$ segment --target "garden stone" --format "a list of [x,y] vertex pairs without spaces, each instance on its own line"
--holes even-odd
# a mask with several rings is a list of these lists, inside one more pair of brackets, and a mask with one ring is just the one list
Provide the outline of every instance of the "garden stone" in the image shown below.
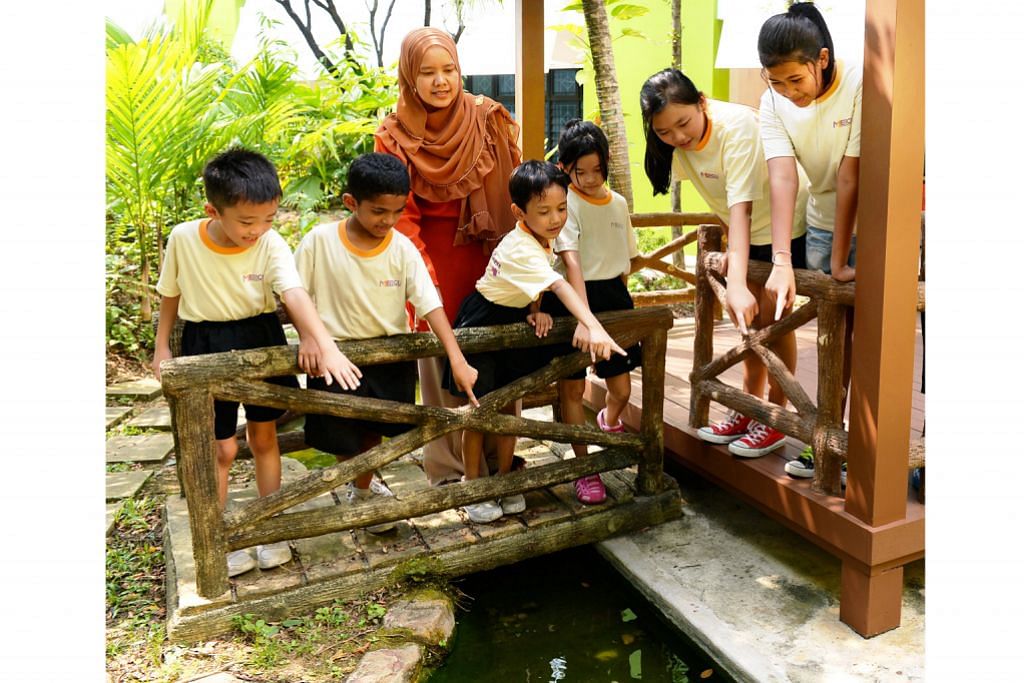
[[106,445],[106,463],[123,462],[160,462],[173,450],[174,444],[172,435],[168,432],[151,434],[127,436],[117,436],[107,440]]
[[398,602],[388,610],[383,622],[383,628],[406,629],[418,638],[433,645],[438,645],[449,640],[455,628],[455,618],[450,604],[444,599],[412,599]]
[[104,534],[109,535],[113,529],[115,521],[115,516],[121,505],[121,501],[106,504],[105,523],[106,530]]
[[159,397],[162,393],[162,385],[153,378],[148,377],[140,379],[109,385],[106,390],[107,396],[121,396],[143,400],[151,400]]
[[152,470],[136,470],[123,472],[106,472],[106,500],[119,500],[134,497],[139,491],[152,474]]
[[136,427],[142,429],[154,429],[168,432],[171,428],[171,416],[169,406],[165,404],[161,404],[150,408],[138,416],[128,422],[129,426]]
[[110,429],[118,424],[131,412],[132,408],[128,406],[107,406],[105,409],[106,429]]
[[411,643],[397,648],[381,649],[366,653],[355,670],[345,679],[345,683],[409,683],[417,679],[417,673],[420,668],[421,652],[420,646]]

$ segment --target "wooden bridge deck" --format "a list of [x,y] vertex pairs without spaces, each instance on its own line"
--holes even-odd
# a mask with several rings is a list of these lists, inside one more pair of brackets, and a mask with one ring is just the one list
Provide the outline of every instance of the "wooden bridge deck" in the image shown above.
[[[650,497],[635,496],[635,466],[603,474],[610,495],[603,505],[585,506],[577,502],[570,482],[527,492],[527,511],[487,525],[472,524],[461,510],[450,510],[398,522],[395,531],[375,536],[360,529],[293,541],[294,560],[281,567],[266,571],[256,569],[231,579],[231,591],[210,601],[197,595],[187,508],[184,499],[172,496],[166,503],[165,548],[168,571],[168,636],[176,642],[191,642],[230,630],[232,616],[251,612],[276,621],[382,587],[412,570],[451,576],[469,574],[667,521],[681,516],[681,501],[677,484],[666,475],[664,492]],[[429,486],[420,466],[408,455],[382,469],[381,476],[399,500]],[[552,449],[546,443],[521,438],[517,451],[531,468],[552,462],[568,449]],[[345,507],[334,494],[326,494],[296,507],[294,511],[334,506],[343,514]],[[307,474],[299,461],[286,457],[282,459],[284,484]],[[229,494],[233,504],[254,498],[255,491],[251,488]]]

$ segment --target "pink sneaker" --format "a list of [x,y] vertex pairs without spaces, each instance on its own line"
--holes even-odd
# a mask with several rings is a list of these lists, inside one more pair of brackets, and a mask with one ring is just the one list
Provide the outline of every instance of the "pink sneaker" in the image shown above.
[[599,474],[594,474],[576,480],[574,486],[577,499],[582,503],[588,505],[599,504],[605,501],[606,497],[606,490]]
[[697,433],[698,438],[704,441],[717,444],[724,444],[733,442],[746,434],[751,423],[751,419],[731,410],[728,417],[723,421],[716,424],[700,428]]
[[752,420],[747,434],[741,438],[729,444],[728,450],[739,457],[753,458],[760,457],[780,448],[785,445],[785,434],[768,426]]
[[[624,425],[620,419],[616,426],[609,426],[605,420],[606,408],[602,408],[597,415],[597,424],[602,431],[612,433],[622,433],[626,431]],[[602,501],[603,499],[603,492],[602,494]]]

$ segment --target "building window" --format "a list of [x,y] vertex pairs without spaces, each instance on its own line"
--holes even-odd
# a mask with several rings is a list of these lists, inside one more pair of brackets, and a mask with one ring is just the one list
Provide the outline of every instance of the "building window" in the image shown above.
[[[551,69],[545,75],[545,124],[546,148],[551,149],[556,146],[561,129],[567,121],[573,118],[582,118],[582,87],[576,81],[577,69]],[[505,106],[511,114],[515,117],[515,78],[513,74],[473,75],[464,77],[464,88],[471,93],[487,95]],[[551,159],[557,162],[557,152]]]

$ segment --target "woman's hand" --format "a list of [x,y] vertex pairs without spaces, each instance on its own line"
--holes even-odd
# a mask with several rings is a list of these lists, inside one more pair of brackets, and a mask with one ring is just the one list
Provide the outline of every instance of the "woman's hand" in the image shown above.
[[731,283],[727,286],[726,299],[726,310],[732,322],[743,335],[747,335],[752,321],[759,311],[756,299],[745,285],[741,283]]
[[774,320],[779,320],[785,310],[791,308],[795,300],[795,278],[793,269],[791,265],[774,265],[764,288],[769,300],[775,305],[775,313]]

